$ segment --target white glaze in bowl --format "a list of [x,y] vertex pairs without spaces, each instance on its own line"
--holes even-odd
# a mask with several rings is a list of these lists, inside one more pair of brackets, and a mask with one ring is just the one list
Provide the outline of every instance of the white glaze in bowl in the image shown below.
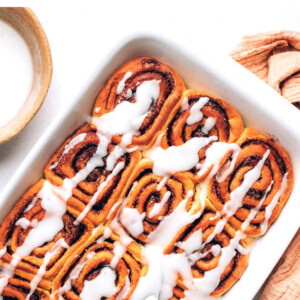
[[[2,97],[11,101],[13,96],[19,97],[16,101],[16,106],[11,114],[12,119],[7,116],[7,119],[0,122],[0,144],[9,140],[19,133],[28,123],[38,111],[44,100],[50,84],[52,75],[52,60],[49,45],[45,33],[35,15],[29,8],[13,7],[2,7],[0,10],[0,20],[6,33],[11,38],[5,40],[14,47],[13,51],[16,60],[20,60],[19,66],[15,60],[9,64],[9,60],[13,53],[6,53],[6,64],[3,66],[6,68],[7,78],[2,78],[2,83],[7,85],[7,90],[3,89],[1,94],[2,98],[1,105],[6,105]],[[10,82],[13,77],[11,68],[22,73],[14,76],[16,82]],[[23,38],[28,48],[24,44],[23,46],[21,37]],[[16,38],[19,33],[20,39]],[[13,31],[17,32],[14,36]],[[28,61],[24,62],[25,58]],[[5,73],[2,70],[1,74]],[[7,97],[3,94],[6,93]],[[11,26],[11,28],[6,27]]]

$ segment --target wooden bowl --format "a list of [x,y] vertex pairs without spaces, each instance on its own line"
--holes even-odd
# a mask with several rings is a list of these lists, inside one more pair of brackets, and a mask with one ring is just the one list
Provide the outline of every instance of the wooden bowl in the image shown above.
[[40,23],[30,8],[10,7],[0,7],[0,19],[12,26],[23,38],[27,44],[32,58],[33,70],[33,77],[31,89],[20,111],[6,124],[0,128],[0,144],[8,141],[18,134],[30,121],[38,111],[42,104],[46,96],[52,77],[52,59],[49,44],[45,33]]

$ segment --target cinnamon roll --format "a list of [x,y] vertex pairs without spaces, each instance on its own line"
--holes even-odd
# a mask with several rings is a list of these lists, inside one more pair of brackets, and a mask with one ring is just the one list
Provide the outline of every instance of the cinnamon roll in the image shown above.
[[[136,151],[129,153],[125,153],[117,159],[114,158],[114,152],[117,146],[105,140],[105,137],[97,133],[97,127],[93,124],[87,124],[82,127],[60,147],[58,151],[53,156],[45,167],[45,177],[54,185],[61,186],[65,179],[71,179],[77,176],[82,178],[77,185],[72,191],[72,196],[67,200],[68,209],[71,213],[77,216],[83,216],[80,220],[86,216],[96,224],[103,223],[113,205],[118,201],[118,197],[124,186],[128,177],[134,166],[140,158],[140,153]],[[94,158],[94,164],[91,169],[88,164],[92,165],[90,160]],[[107,143],[106,147],[102,147],[103,143]],[[103,157],[97,155],[99,151]],[[85,173],[83,177],[79,173]]]
[[[47,226],[51,226],[50,218],[48,223],[44,224],[46,213],[42,205],[39,193],[45,184],[45,180],[41,180],[31,187],[18,202],[1,224],[0,229],[0,248],[3,254],[0,260],[0,266],[4,271],[8,270],[11,274],[27,280],[32,281],[39,272],[40,280],[35,279],[40,287],[46,289],[50,289],[51,285],[51,281],[61,268],[67,259],[70,253],[85,241],[88,237],[93,225],[90,220],[85,220],[77,226],[74,225],[75,217],[67,212],[62,215],[62,230],[59,231],[52,240],[45,242],[40,235],[34,235],[34,229],[40,228],[40,234],[47,235]],[[30,243],[25,244],[29,236]],[[53,222],[59,222],[57,219]]]
[[153,173],[153,161],[146,159],[139,162],[126,186],[121,196],[125,199],[119,215],[118,219],[123,228],[131,237],[144,244],[149,242],[149,236],[152,237],[153,233],[164,219],[166,217],[172,214],[181,201],[186,200],[186,210],[192,206],[192,202],[194,190],[194,186],[192,182],[188,177],[179,174],[168,178],[158,176]]
[[[132,138],[132,144],[137,145],[147,145],[154,137],[168,119],[174,109],[179,106],[179,101],[185,88],[183,81],[172,69],[155,59],[150,57],[139,57],[128,62],[116,71],[115,71],[97,97],[93,110],[93,116],[98,117],[113,111],[117,105],[125,101],[131,103],[135,103],[139,101],[143,102],[146,110],[147,115],[143,120],[136,134]],[[147,83],[157,83],[159,91],[157,95],[153,95],[146,104],[145,93],[137,89]],[[115,136],[115,140],[120,141],[120,137]]]
[[[165,134],[161,137],[161,146],[165,149],[172,146],[179,146],[184,144],[193,138],[198,137],[208,138],[209,137],[216,137],[216,140],[210,142],[199,150],[199,167],[205,160],[206,150],[216,141],[220,142],[233,143],[239,138],[242,133],[244,128],[242,119],[236,110],[233,108],[223,100],[210,96],[205,93],[193,90],[188,90],[183,93],[181,101],[181,107],[177,110],[175,115],[164,130]],[[209,169],[205,172],[199,173],[198,167],[194,167],[187,173],[194,181],[202,182],[209,173]]]
[[252,128],[247,128],[237,142],[241,149],[231,174],[224,179],[220,180],[220,175],[227,166],[231,156],[225,156],[219,173],[211,179],[208,188],[208,197],[222,214],[226,216],[235,227],[242,230],[247,234],[251,236],[258,236],[264,234],[277,217],[289,197],[293,184],[293,168],[289,157],[285,150],[273,139]]
[[141,248],[137,243],[123,244],[123,241],[113,232],[107,227],[100,227],[90,238],[87,242],[76,251],[73,256],[64,266],[54,281],[52,293],[55,299],[100,299],[104,298],[109,299],[129,299],[136,286],[140,276],[142,267],[141,258]]
[[[248,264],[248,256],[247,245],[245,241],[245,235],[238,233],[228,224],[226,220],[220,217],[211,203],[206,200],[205,207],[199,217],[193,222],[182,228],[171,245],[168,249],[168,253],[186,254],[190,265],[192,278],[186,277],[186,274],[179,274],[177,284],[174,289],[172,299],[185,299],[192,296],[210,295],[216,297],[220,296],[230,289],[235,282],[241,277]],[[196,214],[197,210],[192,213]]]

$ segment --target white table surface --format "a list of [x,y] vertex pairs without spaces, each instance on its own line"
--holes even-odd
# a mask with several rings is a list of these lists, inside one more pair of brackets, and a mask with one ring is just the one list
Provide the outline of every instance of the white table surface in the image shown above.
[[[146,32],[161,35],[195,50],[204,52],[208,55],[227,55],[245,34],[281,29],[287,29],[300,30],[300,8],[282,1],[286,6],[272,4],[262,7],[260,2],[246,1],[197,1],[154,0],[150,1],[134,0],[121,1],[83,1],[79,3],[75,1],[62,1],[53,3],[53,1],[16,1],[18,5],[30,6],[34,11],[44,27],[50,43],[54,65],[52,81],[49,92],[41,109],[24,131],[13,140],[0,146],[0,192],[35,143],[60,110],[74,100],[82,84],[87,81],[99,63],[112,48],[124,37],[139,32]],[[9,2],[11,6],[15,2]]]

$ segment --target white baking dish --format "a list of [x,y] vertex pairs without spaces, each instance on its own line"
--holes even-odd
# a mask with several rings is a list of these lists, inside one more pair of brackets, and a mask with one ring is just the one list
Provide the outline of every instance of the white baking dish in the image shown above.
[[147,55],[152,56],[171,66],[184,80],[189,88],[204,90],[213,95],[219,96],[235,107],[242,116],[246,125],[255,127],[275,136],[289,153],[292,160],[295,172],[295,182],[292,194],[278,219],[263,238],[259,239],[251,252],[249,265],[243,276],[235,285],[222,299],[252,299],[255,295],[273,268],[299,228],[300,220],[299,216],[300,206],[300,115],[297,110],[274,91],[241,66],[228,57],[210,59],[192,51],[189,47],[175,45],[156,37],[150,36],[130,37],[118,47],[102,62],[95,62],[99,67],[96,74],[92,74],[90,84],[82,87],[82,91],[69,107],[56,118],[32,149],[0,195],[0,221],[2,220],[26,189],[42,176],[44,166],[52,154],[73,131],[85,122],[92,109],[93,103],[97,94],[113,71],[127,61],[135,57]]

